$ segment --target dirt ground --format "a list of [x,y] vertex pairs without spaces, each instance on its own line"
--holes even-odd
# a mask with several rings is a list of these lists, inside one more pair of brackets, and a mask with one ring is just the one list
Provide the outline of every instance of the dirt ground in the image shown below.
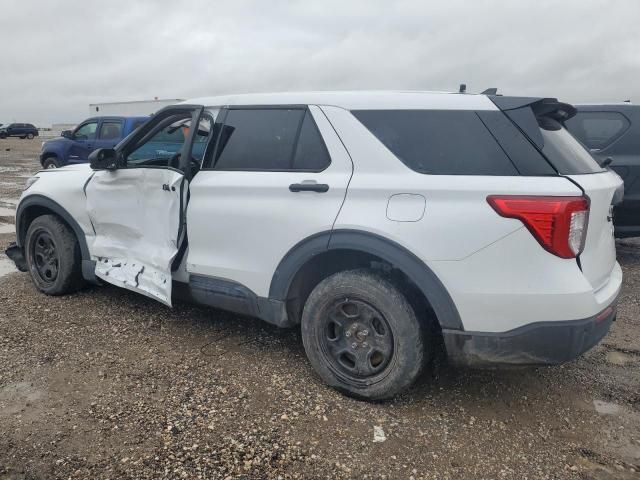
[[[578,360],[559,367],[502,371],[470,371],[441,366],[405,395],[390,402],[374,404],[352,400],[324,386],[307,363],[297,329],[281,330],[258,321],[181,303],[171,309],[149,299],[114,287],[93,287],[67,297],[47,297],[36,292],[27,274],[12,272],[6,256],[0,258],[0,479],[97,478],[208,478],[512,479],[640,479],[640,241],[618,241],[618,254],[625,276],[617,323],[603,343]],[[14,237],[12,213],[26,177],[38,169],[39,140],[0,140],[0,247],[2,251]],[[374,427],[381,427],[387,440],[374,442]]]

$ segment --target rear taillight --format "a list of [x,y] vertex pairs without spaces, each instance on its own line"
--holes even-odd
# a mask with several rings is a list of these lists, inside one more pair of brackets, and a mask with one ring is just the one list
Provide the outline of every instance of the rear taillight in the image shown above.
[[587,197],[577,196],[532,196],[492,195],[486,199],[497,213],[504,217],[517,219],[523,222],[524,224],[538,241],[547,251],[562,258],[575,258],[583,251],[588,222],[589,204]]

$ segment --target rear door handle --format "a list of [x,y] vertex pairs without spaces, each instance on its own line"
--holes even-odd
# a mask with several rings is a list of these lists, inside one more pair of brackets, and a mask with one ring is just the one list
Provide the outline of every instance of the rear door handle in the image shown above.
[[329,189],[329,184],[307,183],[294,183],[289,186],[289,190],[292,192],[297,192],[308,191],[320,193],[326,193]]

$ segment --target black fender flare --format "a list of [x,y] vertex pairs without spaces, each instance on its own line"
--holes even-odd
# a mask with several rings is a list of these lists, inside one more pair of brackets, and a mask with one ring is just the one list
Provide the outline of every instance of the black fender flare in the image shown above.
[[270,285],[269,298],[274,300],[285,301],[294,278],[299,269],[314,256],[330,250],[339,249],[355,250],[374,255],[390,263],[403,272],[420,290],[431,305],[442,328],[457,330],[464,330],[459,313],[451,297],[445,287],[436,275],[422,260],[405,248],[397,243],[379,235],[363,231],[346,229],[319,233],[309,237],[295,245],[285,256],[281,261],[275,271]]
[[78,240],[81,253],[82,263],[82,274],[85,279],[92,282],[97,282],[95,275],[95,264],[91,259],[84,231],[69,212],[56,202],[47,197],[38,194],[34,194],[26,197],[19,202],[16,213],[16,244],[24,251],[24,242],[28,226],[24,222],[26,213],[29,208],[36,207],[44,208],[61,217],[72,229]]

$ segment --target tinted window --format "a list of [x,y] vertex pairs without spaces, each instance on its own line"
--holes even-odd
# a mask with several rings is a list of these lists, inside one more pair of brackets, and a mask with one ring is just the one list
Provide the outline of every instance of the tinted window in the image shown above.
[[248,170],[285,171],[291,169],[297,135],[305,110],[301,109],[286,109],[232,109],[228,111],[219,139],[214,169],[223,170]]
[[[478,111],[477,114],[495,138],[521,175],[532,176],[543,176],[556,175],[557,172],[535,147],[533,143],[524,135],[502,111]],[[537,122],[534,127],[539,130]]]
[[120,138],[122,133],[122,126],[121,122],[117,121],[104,121],[100,127],[100,131],[99,138],[105,140],[115,140]]
[[517,171],[475,112],[471,111],[404,110],[363,110],[352,113],[397,157],[407,166],[416,172],[428,174],[464,175],[517,175]]
[[560,174],[570,175],[577,174],[595,173],[603,171],[602,167],[597,163],[591,155],[579,141],[571,135],[568,130],[554,120],[546,117],[542,117],[538,119],[540,125],[540,129],[544,142],[544,146],[542,152],[554,166]]
[[330,163],[330,158],[322,137],[312,116],[311,112],[307,111],[304,117],[300,132],[298,143],[297,142],[293,166],[293,170],[298,170],[319,171],[325,169]]
[[78,140],[93,140],[96,136],[97,122],[91,122],[83,125],[74,133],[74,138]]
[[572,133],[590,149],[600,149],[604,148],[618,138],[629,126],[629,121],[621,114],[617,112],[580,112],[566,122],[567,127]]

